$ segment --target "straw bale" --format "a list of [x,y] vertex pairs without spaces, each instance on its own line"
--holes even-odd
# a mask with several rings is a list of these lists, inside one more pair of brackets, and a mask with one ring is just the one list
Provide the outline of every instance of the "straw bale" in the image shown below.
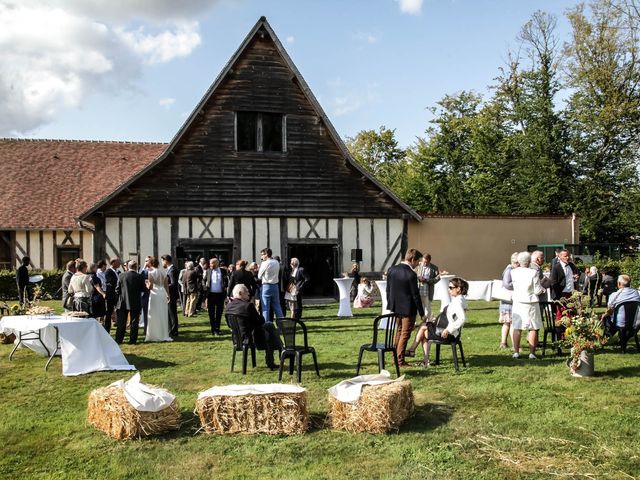
[[181,415],[177,399],[173,401],[171,405],[157,412],[145,412],[136,410],[128,401],[121,386],[109,386],[96,389],[90,393],[88,403],[88,422],[95,427],[110,436],[117,439],[125,439],[136,438],[159,434],[166,431],[179,429],[181,424]]
[[331,426],[335,429],[345,430],[350,432],[383,433],[395,430],[414,413],[414,399],[411,385],[409,381],[400,381],[377,385],[364,385],[359,399],[353,403],[342,402],[329,394],[329,410],[328,419]]
[[224,434],[233,433],[254,434],[258,433],[275,435],[280,434],[288,435],[303,434],[308,428],[309,424],[306,391],[301,392],[273,393],[238,395],[225,395],[207,396],[197,400],[195,411],[199,416],[203,430],[207,433],[215,433]]

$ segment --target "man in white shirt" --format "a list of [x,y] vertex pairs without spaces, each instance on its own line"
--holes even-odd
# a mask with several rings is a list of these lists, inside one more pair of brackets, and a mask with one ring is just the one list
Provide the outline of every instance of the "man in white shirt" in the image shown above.
[[276,318],[283,318],[284,316],[281,308],[279,296],[279,273],[280,267],[279,262],[272,258],[272,251],[269,247],[260,251],[262,261],[258,273],[258,278],[261,282],[261,310],[264,318],[267,322],[270,318],[269,314],[271,308],[273,310]]
[[207,305],[212,335],[221,335],[220,326],[228,284],[228,277],[226,269],[220,268],[218,259],[214,257],[210,261],[210,267],[206,272],[204,287],[207,294]]

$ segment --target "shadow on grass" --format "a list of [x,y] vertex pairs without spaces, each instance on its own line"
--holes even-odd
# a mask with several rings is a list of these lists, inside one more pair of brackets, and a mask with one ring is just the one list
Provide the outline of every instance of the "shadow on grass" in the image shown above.
[[[515,367],[524,365],[532,367],[550,367],[565,362],[567,358],[559,356],[548,357],[543,357],[539,356],[537,360],[529,360],[526,352],[521,351],[521,355],[520,359],[513,359],[510,354],[499,355],[487,354],[489,355],[482,354],[472,355],[466,354],[465,357],[468,366],[478,367],[482,368],[487,367]],[[447,356],[444,361],[452,361]],[[444,362],[441,356],[441,364]]]
[[622,367],[614,369],[603,371],[598,371],[596,363],[596,369],[595,376],[600,377],[613,377],[615,378],[632,376],[635,377],[640,376],[640,365],[636,366],[632,366]]
[[435,429],[448,423],[451,419],[455,411],[453,407],[448,405],[432,403],[428,403],[423,405],[417,405],[414,416],[411,418],[400,428],[399,433],[413,432],[422,433]]
[[139,370],[145,369],[146,370],[160,368],[164,368],[177,365],[176,363],[137,355],[129,353],[124,353],[126,359]]

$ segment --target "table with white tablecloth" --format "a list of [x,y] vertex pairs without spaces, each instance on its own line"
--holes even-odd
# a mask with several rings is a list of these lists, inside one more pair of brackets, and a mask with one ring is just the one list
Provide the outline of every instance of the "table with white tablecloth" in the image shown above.
[[440,300],[441,304],[440,311],[443,311],[446,306],[451,302],[451,299],[448,288],[450,279],[455,277],[455,275],[449,274],[440,275],[440,280],[434,286],[434,300]]
[[351,302],[350,297],[351,289],[353,282],[353,278],[349,277],[344,278],[333,278],[334,282],[337,284],[339,291],[339,310],[337,316],[340,317],[352,317]]
[[96,371],[115,370],[135,370],[134,366],[129,364],[115,341],[95,319],[89,318],[76,318],[64,316],[46,315],[6,316],[0,320],[0,332],[9,333],[15,333],[17,337],[22,334],[37,333],[39,338],[35,340],[21,342],[26,346],[39,353],[52,355],[59,350],[62,358],[62,373],[66,376],[72,376],[84,374]]
[[468,300],[478,300],[491,301],[492,295],[492,281],[468,281],[469,286],[468,291],[466,298]]

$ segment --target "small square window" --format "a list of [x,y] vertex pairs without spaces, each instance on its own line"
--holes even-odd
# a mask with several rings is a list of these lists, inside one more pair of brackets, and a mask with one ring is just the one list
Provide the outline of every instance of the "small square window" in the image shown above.
[[236,112],[235,122],[235,139],[237,151],[278,152],[286,152],[286,118],[283,114],[277,113],[243,112]]

